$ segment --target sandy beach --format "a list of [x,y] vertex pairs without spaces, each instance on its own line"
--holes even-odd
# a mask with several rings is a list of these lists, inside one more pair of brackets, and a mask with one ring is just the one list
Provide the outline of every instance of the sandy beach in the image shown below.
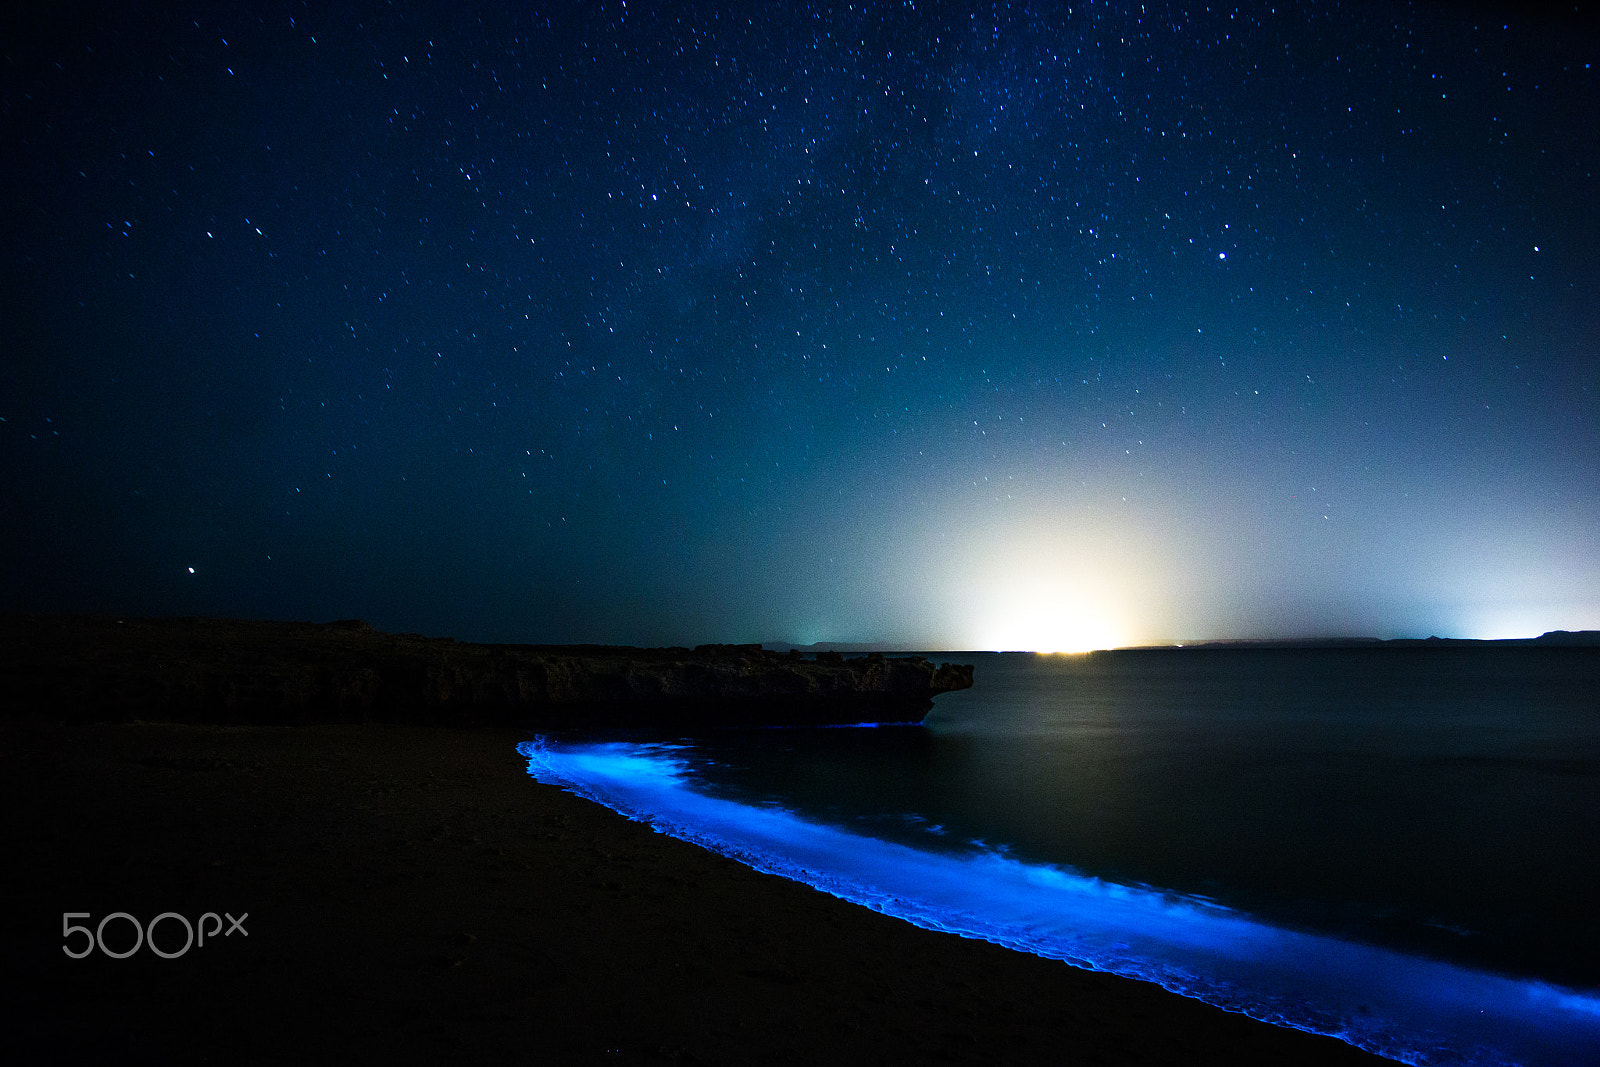
[[[525,731],[384,726],[272,727],[6,722],[0,728],[12,764],[4,778],[7,839],[23,901],[12,909],[25,1041],[54,1060],[99,1054],[122,1062],[280,1062],[286,1059],[591,1063],[1381,1063],[1337,1041],[1261,1024],[1155,988],[908,925],[677,841],[529,778],[515,748]],[[120,960],[84,950],[88,934],[63,935],[63,913],[89,913],[64,923],[91,926],[119,911],[146,923],[167,911],[207,923],[208,943],[187,949],[184,923],[167,917],[154,932],[165,959],[145,947]],[[134,945],[133,924],[119,917],[103,927],[107,947],[121,953]]]

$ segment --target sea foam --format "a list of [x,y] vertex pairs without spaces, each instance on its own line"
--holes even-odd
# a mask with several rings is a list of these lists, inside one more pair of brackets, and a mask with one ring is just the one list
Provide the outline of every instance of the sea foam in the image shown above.
[[1372,946],[1272,926],[1210,901],[1086,877],[1067,868],[1023,862],[989,848],[952,853],[921,850],[802,818],[780,807],[743,804],[698,792],[688,771],[692,750],[680,745],[613,742],[561,742],[542,737],[518,746],[533,777],[593,800],[665,833],[922,927],[985,940],[1073,965],[1139,979],[1263,1021],[1333,1036],[1377,1054],[1413,1064],[1586,1065],[1600,1061],[1600,995],[1468,969]]

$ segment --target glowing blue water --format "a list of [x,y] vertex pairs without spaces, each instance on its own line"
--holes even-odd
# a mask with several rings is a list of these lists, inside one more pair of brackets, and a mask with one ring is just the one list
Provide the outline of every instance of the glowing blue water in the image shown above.
[[1262,1020],[1339,1037],[1359,1047],[1411,1063],[1506,1064],[1592,1064],[1600,1050],[1600,998],[1538,982],[1505,978],[1377,948],[1270,926],[1210,902],[1108,883],[1058,867],[1026,863],[986,849],[960,855],[922,850],[809,821],[780,808],[752,806],[700,793],[691,787],[682,745],[590,741],[561,744],[542,737],[520,747],[534,778],[569,789],[669,834],[923,927],[983,939],[1042,956],[1144,980]]
[[1262,1018],[1340,1036],[1366,1048],[1423,1063],[1600,1063],[1595,1006],[1600,987],[1600,924],[1593,902],[1600,860],[1600,653],[1389,651],[1108,654],[1073,658],[979,655],[975,689],[942,697],[923,727],[709,731],[665,745],[568,736],[530,750],[531,771],[680,836],[914,922],[1148,980]]

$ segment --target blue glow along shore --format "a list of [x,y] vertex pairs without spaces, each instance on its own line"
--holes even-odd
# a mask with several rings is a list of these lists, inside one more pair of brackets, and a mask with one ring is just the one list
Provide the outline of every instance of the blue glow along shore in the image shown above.
[[921,850],[805,820],[782,808],[751,806],[695,791],[686,772],[687,749],[672,744],[562,743],[541,737],[518,746],[534,779],[572,791],[673,836],[928,929],[987,940],[1018,950],[1136,979],[1274,1024],[1335,1036],[1366,1050],[1408,1063],[1552,1067],[1600,1062],[1600,995],[1501,976],[1334,938],[1277,928],[1211,902],[1085,877],[1063,868],[1022,862],[991,850],[945,853]]

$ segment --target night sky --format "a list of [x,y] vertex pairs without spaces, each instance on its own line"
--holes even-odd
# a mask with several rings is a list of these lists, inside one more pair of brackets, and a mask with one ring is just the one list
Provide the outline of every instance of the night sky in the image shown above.
[[882,641],[913,648],[1071,648],[1230,636],[1516,636],[1600,626],[1600,42],[1586,19],[1482,4],[853,4],[32,4],[0,22],[0,609],[370,621],[381,629],[525,642]]

